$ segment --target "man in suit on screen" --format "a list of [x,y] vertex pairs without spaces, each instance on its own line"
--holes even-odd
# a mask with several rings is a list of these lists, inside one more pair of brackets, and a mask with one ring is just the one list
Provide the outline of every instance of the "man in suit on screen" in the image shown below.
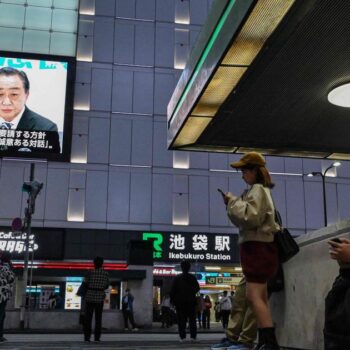
[[[47,143],[47,147],[43,146],[37,146],[42,144],[33,141],[25,140],[21,144],[13,145],[9,144],[5,145],[6,149],[12,150],[14,149],[26,151],[60,152],[59,138],[57,125],[50,120],[30,110],[26,105],[27,100],[29,96],[30,84],[27,76],[25,72],[9,67],[0,68],[0,129],[13,130],[27,132],[32,132],[33,138],[38,137],[38,132]],[[17,133],[17,135],[22,135],[22,133]]]

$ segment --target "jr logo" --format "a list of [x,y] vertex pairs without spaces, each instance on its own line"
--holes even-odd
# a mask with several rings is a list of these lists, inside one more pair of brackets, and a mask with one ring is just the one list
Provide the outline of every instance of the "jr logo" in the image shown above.
[[142,239],[143,240],[153,240],[153,249],[154,249],[153,253],[153,257],[156,259],[162,258],[163,252],[163,250],[161,246],[163,242],[163,235],[160,233],[143,232]]

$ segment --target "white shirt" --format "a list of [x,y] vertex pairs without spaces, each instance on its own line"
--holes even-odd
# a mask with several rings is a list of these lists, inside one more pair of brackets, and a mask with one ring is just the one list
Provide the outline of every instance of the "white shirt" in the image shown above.
[[[13,125],[11,125],[11,129],[13,130],[17,129],[17,127],[24,112],[25,108],[24,106],[22,110],[10,123]],[[1,126],[3,122],[8,122],[1,117],[0,118],[0,124]]]

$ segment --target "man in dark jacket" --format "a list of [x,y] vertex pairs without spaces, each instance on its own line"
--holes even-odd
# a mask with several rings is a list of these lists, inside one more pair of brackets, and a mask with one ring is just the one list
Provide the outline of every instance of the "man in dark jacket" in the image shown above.
[[189,273],[190,268],[191,264],[187,261],[183,261],[181,264],[182,273],[175,277],[171,288],[170,295],[171,303],[176,307],[176,311],[178,320],[178,330],[180,338],[180,342],[183,342],[186,337],[186,325],[187,319],[189,320],[190,334],[192,342],[196,340],[197,333],[196,318],[196,295],[200,288],[195,276]]
[[94,335],[95,341],[100,341],[101,332],[102,324],[102,315],[103,307],[105,296],[105,291],[109,286],[109,280],[108,273],[103,268],[103,263],[104,261],[102,257],[96,257],[94,260],[94,265],[95,269],[86,277],[87,291],[85,297],[85,312],[84,333],[84,337],[85,341],[90,341],[91,331],[91,326],[93,313],[95,312],[95,331]]

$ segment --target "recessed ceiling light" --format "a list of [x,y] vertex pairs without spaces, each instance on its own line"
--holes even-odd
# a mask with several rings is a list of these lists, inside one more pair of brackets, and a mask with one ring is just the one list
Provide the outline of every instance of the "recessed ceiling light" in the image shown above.
[[345,107],[350,107],[350,83],[348,83],[337,87],[328,93],[328,101],[333,104],[338,106]]

